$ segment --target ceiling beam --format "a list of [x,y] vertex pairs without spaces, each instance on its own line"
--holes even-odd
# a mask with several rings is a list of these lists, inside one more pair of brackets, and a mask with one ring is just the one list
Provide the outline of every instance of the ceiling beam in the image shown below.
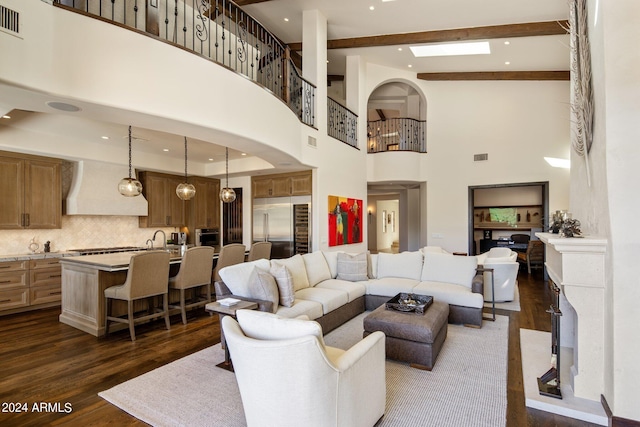
[[[553,21],[478,27],[408,33],[381,35],[331,40],[327,40],[327,49],[359,48],[410,44],[450,42],[455,41],[539,36],[567,34],[568,21]],[[303,46],[301,42],[288,43],[291,51],[301,51]]]
[[456,72],[434,73],[418,73],[417,78],[421,80],[438,81],[484,80],[533,80],[540,81],[545,80],[549,81],[553,80],[558,81],[570,81],[570,71],[508,71],[506,72]]

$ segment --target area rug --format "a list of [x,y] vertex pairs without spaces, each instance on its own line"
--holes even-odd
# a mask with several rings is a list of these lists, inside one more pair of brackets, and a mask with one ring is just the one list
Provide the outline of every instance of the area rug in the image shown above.
[[[508,326],[508,317],[498,315],[495,322],[484,322],[481,330],[457,325],[449,325],[447,338],[431,372],[411,368],[407,364],[387,360],[386,365],[387,400],[385,415],[377,426],[403,427],[412,426],[504,426],[506,422],[506,393]],[[219,344],[183,358],[102,392],[100,396],[135,417],[154,426],[209,426],[240,427],[246,425],[240,396],[234,374],[214,366],[225,358]],[[362,338],[363,322],[366,312],[325,336],[326,345],[348,348]]]
[[[495,306],[496,309],[500,309],[512,311],[521,311],[519,295],[519,288],[517,282],[514,291],[514,300],[512,301],[496,303]],[[492,302],[485,302],[483,307],[492,308]]]

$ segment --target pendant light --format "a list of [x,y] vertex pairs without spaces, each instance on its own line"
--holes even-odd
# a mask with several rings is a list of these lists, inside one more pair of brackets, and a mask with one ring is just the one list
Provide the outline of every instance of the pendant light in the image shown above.
[[183,200],[189,200],[195,196],[196,191],[193,185],[188,183],[187,176],[187,139],[188,138],[184,137],[185,151],[185,182],[178,185],[176,189],[176,193],[179,198]]
[[225,203],[229,203],[233,202],[236,198],[236,194],[234,190],[229,187],[228,180],[228,146],[226,149],[226,186],[220,190],[220,199]]
[[119,193],[126,197],[134,197],[140,195],[142,192],[142,184],[136,179],[132,179],[132,146],[131,125],[128,129],[129,169],[129,176],[124,178],[120,181],[118,185],[118,189]]

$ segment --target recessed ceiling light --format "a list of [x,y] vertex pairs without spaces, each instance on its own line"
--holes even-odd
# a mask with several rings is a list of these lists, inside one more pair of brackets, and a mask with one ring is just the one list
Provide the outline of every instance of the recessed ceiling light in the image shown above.
[[370,10],[372,11],[376,9],[375,8],[374,6],[370,6],[369,9]]
[[164,152],[168,152],[170,150],[166,148],[163,149]]
[[245,156],[248,154],[245,153],[241,153],[241,156]]
[[286,22],[289,22],[289,18],[284,18],[285,23]]
[[507,61],[506,60],[505,65],[510,65],[510,63],[511,62]]
[[80,108],[74,105],[62,102],[50,101],[45,104],[52,108],[63,111],[71,112],[75,112],[80,111]]
[[412,68],[412,64],[408,64],[408,67],[411,68]]
[[510,42],[509,41],[505,41],[504,44],[506,45],[510,45]]
[[101,139],[105,140],[109,140],[110,138],[107,136],[101,136]]
[[6,119],[10,119],[11,117],[8,115],[3,115],[2,118]]
[[570,160],[568,159],[553,158],[549,157],[544,157],[544,159],[547,163],[553,167],[562,168],[570,168]]
[[212,158],[207,159],[210,161],[211,161],[215,160]]
[[399,46],[398,51],[402,51],[403,50],[401,46],[400,48]]
[[415,57],[444,56],[467,55],[486,54],[490,54],[490,46],[488,42],[469,42],[467,43],[456,43],[434,44],[418,46],[410,46],[410,48]]

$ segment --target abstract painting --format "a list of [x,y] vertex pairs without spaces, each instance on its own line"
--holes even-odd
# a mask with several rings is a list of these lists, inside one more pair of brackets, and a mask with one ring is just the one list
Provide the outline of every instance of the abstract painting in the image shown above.
[[328,196],[328,218],[329,224],[328,231],[329,235],[328,242],[329,246],[335,246],[358,243],[362,242],[362,224],[363,200],[336,196]]

